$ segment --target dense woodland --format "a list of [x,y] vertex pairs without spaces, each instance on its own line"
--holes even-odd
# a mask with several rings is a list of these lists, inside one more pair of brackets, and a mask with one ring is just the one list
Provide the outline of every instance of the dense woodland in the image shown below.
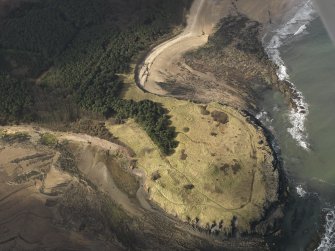
[[171,0],[167,1],[155,0],[41,0],[23,4],[0,21],[0,123],[34,121],[52,123],[56,121],[69,122],[79,119],[85,111],[102,114],[107,117],[113,116],[122,121],[128,118],[133,118],[144,128],[155,143],[159,146],[163,153],[169,154],[176,145],[175,139],[175,130],[171,127],[167,111],[163,109],[161,105],[147,100],[139,102],[124,100],[119,97],[123,85],[117,74],[129,71],[129,65],[139,53],[145,50],[160,37],[169,33],[175,25],[183,22],[184,11],[190,6],[191,0]]
[[31,111],[33,103],[31,91],[28,85],[23,81],[18,80],[11,77],[7,75],[0,75],[0,92],[1,96],[0,101],[0,122],[11,121],[15,121],[18,117],[23,121],[28,121],[32,119],[31,115]]

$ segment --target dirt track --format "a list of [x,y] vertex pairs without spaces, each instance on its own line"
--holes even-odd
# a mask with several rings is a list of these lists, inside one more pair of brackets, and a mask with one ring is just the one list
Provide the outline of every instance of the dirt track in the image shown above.
[[[265,4],[263,0],[256,0],[252,1],[246,0],[235,1],[225,0],[194,0],[193,4],[187,17],[187,24],[183,32],[175,37],[162,43],[154,48],[148,55],[142,64],[139,68],[139,85],[150,93],[161,95],[166,95],[169,93],[161,87],[159,83],[174,83],[177,77],[184,77],[182,72],[183,60],[183,56],[189,51],[195,50],[206,44],[210,35],[215,31],[215,27],[224,16],[240,13],[263,24],[264,28],[278,24],[282,18],[284,13],[297,3],[299,0],[294,1],[286,0],[279,1],[275,0],[267,1]],[[208,73],[205,72],[201,75],[206,75],[208,79]],[[195,76],[197,77],[203,79],[203,76]],[[217,82],[212,77],[211,81]]]
[[179,65],[177,63],[181,61],[181,57],[188,51],[198,48],[207,43],[209,35],[212,33],[213,29],[220,19],[228,10],[228,8],[224,8],[227,4],[228,1],[212,0],[213,1],[199,0],[195,0],[192,6],[189,14],[187,18],[187,25],[181,34],[161,44],[154,48],[145,60],[139,72],[139,78],[141,86],[149,92],[161,95],[167,94],[164,90],[159,87],[158,83],[164,82],[178,72]]

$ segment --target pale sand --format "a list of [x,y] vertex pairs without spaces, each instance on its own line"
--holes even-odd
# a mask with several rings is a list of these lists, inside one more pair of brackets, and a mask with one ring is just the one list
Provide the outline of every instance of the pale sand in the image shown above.
[[220,19],[227,11],[225,7],[229,1],[223,1],[215,0],[211,1],[201,0],[195,0],[192,6],[189,14],[187,18],[187,25],[181,34],[163,43],[154,48],[145,61],[139,72],[140,76],[139,77],[141,86],[149,92],[161,95],[163,95],[167,93],[159,87],[158,83],[166,81],[166,77],[172,73],[177,72],[179,67],[176,63],[181,61],[182,55],[186,52],[200,47],[207,43],[208,37],[213,31],[213,29]]
[[160,95],[165,95],[168,93],[160,87],[159,83],[173,82],[176,77],[182,74],[183,56],[186,52],[194,50],[203,46],[208,42],[208,37],[213,33],[220,20],[227,15],[240,13],[246,15],[252,19],[263,23],[265,28],[276,24],[280,22],[285,12],[294,5],[301,0],[272,0],[264,2],[264,0],[256,0],[252,1],[248,0],[231,1],[225,0],[194,0],[193,4],[187,17],[187,24],[183,32],[175,37],[162,43],[154,48],[145,59],[139,70],[139,85],[149,92]]

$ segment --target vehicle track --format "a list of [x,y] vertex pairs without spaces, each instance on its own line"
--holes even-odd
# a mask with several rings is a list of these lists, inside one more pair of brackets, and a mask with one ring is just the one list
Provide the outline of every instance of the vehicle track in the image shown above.
[[[208,37],[212,32],[214,27],[219,21],[221,17],[220,12],[222,12],[221,7],[225,5],[219,1],[213,0],[209,1],[203,0],[194,0],[187,19],[187,24],[183,32],[176,36],[164,42],[153,48],[144,61],[139,67],[138,76],[134,79],[138,79],[138,84],[140,88],[157,95],[164,95],[168,94],[159,85],[159,83],[165,83],[169,75],[174,76],[179,72],[181,68],[179,64],[182,57],[187,51],[198,48],[207,43]],[[191,72],[194,70],[188,67]]]

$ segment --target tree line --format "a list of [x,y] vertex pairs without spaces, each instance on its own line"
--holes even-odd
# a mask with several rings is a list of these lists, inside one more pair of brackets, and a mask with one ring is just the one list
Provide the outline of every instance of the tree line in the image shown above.
[[[25,3],[0,22],[0,85],[1,90],[0,95],[1,103],[0,114],[4,121],[12,120],[21,121],[33,120],[44,121],[47,108],[54,112],[65,113],[73,109],[55,105],[65,103],[78,105],[82,109],[102,114],[107,117],[114,116],[121,121],[133,117],[142,127],[165,154],[171,153],[177,144],[175,140],[176,133],[169,120],[168,113],[160,104],[148,100],[137,102],[121,99],[120,94],[123,85],[117,74],[129,71],[132,60],[143,50],[147,48],[160,37],[170,32],[175,25],[183,21],[183,11],[190,6],[191,0],[172,0],[168,1],[154,0],[42,0],[29,3]],[[79,117],[66,116],[75,119]]]

